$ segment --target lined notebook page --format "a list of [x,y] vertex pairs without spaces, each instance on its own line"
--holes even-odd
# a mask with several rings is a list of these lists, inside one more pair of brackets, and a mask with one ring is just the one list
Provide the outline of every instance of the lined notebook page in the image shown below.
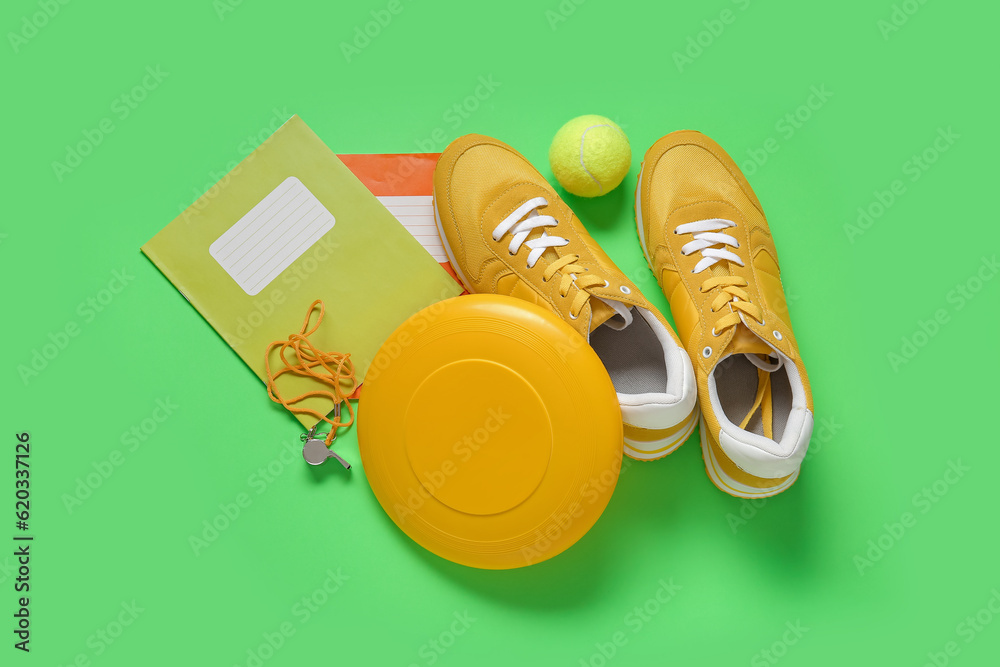
[[285,180],[217,239],[208,249],[211,255],[248,295],[255,296],[335,225],[335,218],[295,176]]
[[436,226],[431,195],[426,196],[379,196],[378,199],[422,245],[439,263],[447,262],[448,258],[442,245]]

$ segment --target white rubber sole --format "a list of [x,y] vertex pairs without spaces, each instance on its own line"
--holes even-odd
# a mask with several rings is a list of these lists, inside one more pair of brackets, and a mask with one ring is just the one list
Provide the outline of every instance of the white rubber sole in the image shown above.
[[635,197],[635,213],[637,232],[641,248],[644,256],[650,269],[655,275],[655,270],[652,265],[651,259],[646,246],[644,225],[643,224],[641,209],[641,193],[644,164],[642,162],[637,182]]
[[768,488],[760,488],[748,486],[733,479],[722,470],[712,450],[707,441],[707,430],[703,419],[700,419],[700,439],[703,457],[708,476],[716,487],[732,496],[749,499],[770,497],[786,490],[798,479],[800,469],[798,469],[789,477],[776,486]]
[[699,421],[699,410],[697,405],[690,415],[683,423],[683,428],[676,433],[666,438],[656,441],[641,442],[632,440],[624,437],[624,453],[632,459],[642,461],[651,461],[660,459],[676,451],[692,434]]
[[462,272],[453,252],[448,243],[443,227],[436,202],[436,195],[432,197],[432,203],[437,231],[443,247],[449,260],[451,266],[462,285],[469,293],[476,293],[471,289],[470,284]]

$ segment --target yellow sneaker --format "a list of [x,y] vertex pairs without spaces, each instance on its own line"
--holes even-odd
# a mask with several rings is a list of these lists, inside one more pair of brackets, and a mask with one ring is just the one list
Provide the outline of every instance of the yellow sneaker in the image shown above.
[[680,131],[661,138],[646,153],[636,193],[636,217],[640,240],[647,258],[668,300],[682,341],[694,364],[701,404],[701,441],[707,472],[718,488],[732,495],[747,498],[771,496],[788,488],[797,478],[813,428],[812,399],[807,375],[792,331],[772,237],[760,203],[734,161],[713,140],[695,131]]
[[692,366],[677,337],[661,314],[652,306],[600,248],[556,192],[522,155],[502,142],[482,135],[467,135],[454,141],[442,154],[434,174],[435,214],[439,233],[454,270],[469,292],[502,294],[519,298],[552,310],[575,329],[592,346],[605,365],[616,389],[624,423],[625,453],[633,458],[651,460],[670,454],[693,432],[697,419],[696,387]]

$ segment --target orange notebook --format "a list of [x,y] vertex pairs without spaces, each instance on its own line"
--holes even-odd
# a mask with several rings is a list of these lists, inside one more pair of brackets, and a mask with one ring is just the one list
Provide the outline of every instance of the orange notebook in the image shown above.
[[338,156],[347,167],[398,220],[452,277],[458,280],[443,248],[436,227],[433,210],[433,174],[440,153],[424,153],[420,154],[343,154]]

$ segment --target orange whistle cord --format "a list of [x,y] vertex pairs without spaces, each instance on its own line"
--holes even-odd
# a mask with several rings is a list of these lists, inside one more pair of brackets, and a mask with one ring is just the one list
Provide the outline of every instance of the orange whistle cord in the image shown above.
[[[354,409],[347,397],[355,391],[357,384],[354,367],[349,353],[325,352],[316,348],[308,338],[319,328],[325,314],[325,307],[322,300],[316,300],[310,305],[300,332],[291,334],[287,340],[271,342],[264,357],[267,374],[267,390],[270,398],[295,414],[309,414],[330,425],[331,429],[324,442],[329,447],[339,427],[350,426],[354,421]],[[313,390],[291,398],[283,397],[277,387],[277,379],[286,373],[313,378],[328,386],[332,390]],[[324,397],[332,401],[334,408],[342,402],[347,406],[350,417],[346,422],[337,417],[333,420],[311,409],[293,405],[309,397]],[[272,374],[270,358],[274,348],[280,348],[279,356],[285,367]],[[314,326],[310,330],[309,325],[313,312],[318,306],[319,314]],[[285,355],[289,349],[295,352],[294,364]]]

